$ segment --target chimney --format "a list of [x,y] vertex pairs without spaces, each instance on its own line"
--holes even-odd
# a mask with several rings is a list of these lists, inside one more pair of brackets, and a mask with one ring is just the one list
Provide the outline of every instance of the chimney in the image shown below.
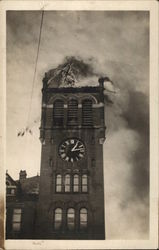
[[26,171],[25,170],[21,170],[19,174],[19,181],[22,181],[26,179],[27,175]]
[[106,76],[104,77],[100,77],[98,80],[100,86],[103,87],[104,86],[104,82],[110,82],[110,79]]

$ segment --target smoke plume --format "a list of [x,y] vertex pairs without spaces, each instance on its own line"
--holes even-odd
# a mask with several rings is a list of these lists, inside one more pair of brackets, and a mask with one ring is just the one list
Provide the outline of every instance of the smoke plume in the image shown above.
[[[73,87],[98,85],[100,81],[105,81],[105,120],[107,127],[106,135],[107,139],[104,145],[104,158],[105,188],[106,223],[110,226],[106,229],[107,233],[107,238],[123,238],[123,231],[128,232],[124,238],[131,239],[146,238],[148,234],[149,194],[149,118],[148,99],[147,94],[143,90],[139,88],[137,80],[135,80],[135,84],[131,84],[121,77],[121,73],[118,81],[117,76],[112,74],[113,82],[109,75],[104,72],[99,72],[95,66],[95,60],[92,59],[85,62],[80,58],[68,57],[64,59],[64,63],[59,65],[56,69],[50,71],[47,74],[48,79],[51,78],[51,84],[57,86],[55,80],[61,77],[61,72],[69,66],[67,65],[72,65],[69,74],[71,74],[76,81],[71,85]],[[107,83],[112,84],[115,91],[107,91]],[[64,86],[64,82],[60,78],[61,86]],[[118,228],[114,228],[115,224],[118,223]],[[70,86],[67,81],[65,86]],[[125,71],[129,66],[125,65]],[[114,64],[117,70],[118,65]]]
[[[116,95],[113,96],[113,105],[109,106],[106,106],[105,113],[107,128],[107,139],[104,146],[105,162],[105,179],[107,184],[105,188],[106,198],[106,220],[110,226],[108,229],[108,237],[121,239],[123,236],[123,232],[126,232],[125,239],[144,239],[148,237],[149,215],[149,113],[148,98],[146,93],[137,90],[138,88],[137,83],[129,85],[128,82],[119,79],[118,85],[121,91]],[[113,210],[118,211],[115,213],[113,220],[111,216]],[[115,228],[116,222],[117,222],[119,227]]]

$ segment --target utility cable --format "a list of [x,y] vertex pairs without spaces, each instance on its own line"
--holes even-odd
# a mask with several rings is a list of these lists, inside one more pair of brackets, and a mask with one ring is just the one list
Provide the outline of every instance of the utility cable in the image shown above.
[[36,59],[35,64],[35,68],[33,78],[31,93],[31,96],[29,106],[28,117],[27,122],[27,126],[28,128],[30,116],[32,104],[33,93],[34,89],[35,81],[37,69],[38,60],[39,56],[40,45],[41,41],[42,28],[43,24],[44,10],[42,12],[41,19],[40,28],[39,37],[37,51]]

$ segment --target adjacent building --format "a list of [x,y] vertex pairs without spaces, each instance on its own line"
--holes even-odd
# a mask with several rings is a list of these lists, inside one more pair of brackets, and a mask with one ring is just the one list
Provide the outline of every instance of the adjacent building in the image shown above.
[[25,172],[21,170],[19,174],[19,180],[13,180],[13,178],[8,174],[10,173],[6,173],[6,238],[9,239],[30,239],[34,238],[35,226],[36,214],[36,210],[38,198],[39,190],[39,175],[29,178],[27,178],[26,170]]

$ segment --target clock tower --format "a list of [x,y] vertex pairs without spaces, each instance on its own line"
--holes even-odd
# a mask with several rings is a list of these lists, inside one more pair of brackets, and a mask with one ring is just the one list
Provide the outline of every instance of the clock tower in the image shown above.
[[68,86],[54,86],[46,73],[43,80],[42,99],[42,109],[40,133],[40,139],[42,144],[41,161],[40,187],[36,223],[36,238],[43,239],[97,239],[101,240],[105,238],[104,198],[103,155],[103,145],[105,138],[104,105],[103,83],[99,82],[94,86],[85,86],[81,87],[66,85]]

